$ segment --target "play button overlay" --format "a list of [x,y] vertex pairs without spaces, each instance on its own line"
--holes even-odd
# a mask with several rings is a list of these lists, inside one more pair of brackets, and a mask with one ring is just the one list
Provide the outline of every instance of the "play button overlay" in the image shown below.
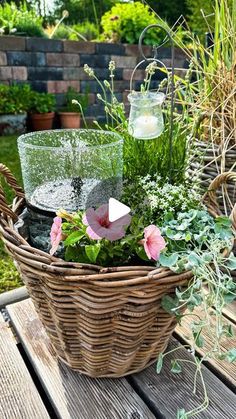
[[127,206],[120,202],[114,198],[109,198],[109,209],[108,207],[109,215],[109,222],[113,222],[116,221],[121,218],[130,213],[131,209]]

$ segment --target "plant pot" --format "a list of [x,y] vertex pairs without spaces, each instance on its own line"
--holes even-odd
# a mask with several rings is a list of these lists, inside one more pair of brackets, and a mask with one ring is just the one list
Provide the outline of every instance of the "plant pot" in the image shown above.
[[0,115],[0,135],[6,135],[21,134],[25,133],[26,129],[26,123],[27,115],[28,114],[24,113],[22,114],[18,114],[16,115],[12,114]]
[[[206,142],[195,141],[194,146],[194,152],[191,157],[188,172],[190,177],[199,183],[202,193],[206,192],[211,182],[220,174],[235,170],[234,166],[236,161],[236,146],[229,149],[231,150],[222,151],[220,145]],[[227,215],[231,212],[232,208],[236,201],[236,191],[235,182],[229,181],[228,183],[227,194],[223,187],[217,193],[218,202],[220,203],[221,212]]]
[[45,130],[49,130],[52,128],[54,116],[55,116],[55,112],[48,112],[50,113],[38,114],[31,114],[31,117],[33,130],[38,131]]
[[79,113],[73,112],[59,112],[61,123],[61,127],[64,128],[72,128],[77,129],[75,128],[80,128],[81,122],[81,118]]

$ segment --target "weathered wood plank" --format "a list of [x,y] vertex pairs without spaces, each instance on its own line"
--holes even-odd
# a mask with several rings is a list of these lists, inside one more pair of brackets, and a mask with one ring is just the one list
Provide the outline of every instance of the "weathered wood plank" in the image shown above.
[[47,411],[41,399],[17,347],[10,329],[0,313],[0,419],[30,419],[34,418],[41,419],[45,419],[49,418]]
[[[236,387],[236,362],[230,363],[226,361],[214,360],[208,360],[209,364],[213,366],[220,374],[226,378],[226,380]],[[181,321],[181,327],[179,324],[175,330],[176,334],[186,343],[192,342],[192,337],[191,332],[190,325],[194,320],[194,316],[189,315],[184,317]],[[227,351],[236,347],[236,327],[234,323],[229,320],[230,319],[225,318],[225,323],[232,326],[232,329],[234,334],[234,338],[226,338],[222,340],[222,344],[221,346],[222,352],[227,352]],[[212,340],[210,335],[208,331],[206,330],[202,333],[205,343],[203,348],[196,348],[198,353],[202,355],[211,349],[212,345]],[[194,313],[204,318],[204,314],[199,306],[198,308],[195,308]],[[214,324],[214,317],[212,317],[212,324]]]
[[25,286],[22,286],[22,287],[9,291],[0,294],[0,309],[5,307],[5,306],[25,299],[28,298],[28,294],[27,290]]
[[235,301],[231,303],[226,306],[223,310],[223,314],[236,325],[236,301]]
[[12,305],[7,307],[10,317],[31,362],[59,418],[66,419],[86,419],[90,418],[109,419],[129,419],[133,418],[146,419],[153,419],[154,416],[142,400],[129,384],[126,379],[92,379],[72,371],[62,363],[55,359],[53,349],[42,325],[38,318],[32,303],[29,299]]
[[[176,352],[168,355],[164,359],[163,369],[159,375],[155,371],[155,366],[152,366],[140,373],[132,375],[131,382],[141,396],[145,397],[146,401],[157,407],[158,411],[162,414],[159,416],[168,419],[175,419],[178,408],[183,408],[187,411],[196,407],[203,401],[203,391],[201,383],[198,378],[196,395],[193,394],[193,386],[195,366],[191,364],[182,364],[182,372],[179,374],[173,374],[170,370],[170,363],[172,359],[176,358],[192,360],[192,357],[184,347]],[[209,408],[195,417],[198,419],[235,419],[236,397],[232,391],[227,388],[213,373],[203,366],[203,374],[210,402]],[[171,350],[179,344],[176,340],[172,339],[168,349]]]

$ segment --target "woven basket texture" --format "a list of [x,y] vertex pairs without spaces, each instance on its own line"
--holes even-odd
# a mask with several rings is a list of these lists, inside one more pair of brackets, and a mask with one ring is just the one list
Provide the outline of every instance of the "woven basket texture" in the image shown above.
[[[174,294],[176,286],[185,285],[192,276],[192,272],[185,272],[181,274],[175,274],[168,269],[148,266],[126,266],[106,268],[87,264],[69,263],[30,246],[26,240],[14,229],[14,223],[25,206],[23,190],[18,186],[16,180],[5,166],[0,164],[0,172],[16,192],[16,197],[11,208],[7,204],[3,190],[0,187],[0,232],[6,248],[15,261],[35,306],[37,312],[49,336],[57,356],[73,369],[93,377],[119,377],[140,371],[155,361],[160,353],[166,349],[170,337],[176,325],[176,318],[162,309],[161,302],[163,296]],[[217,178],[211,185],[211,190],[205,197],[210,212],[215,216],[220,213],[216,199],[215,191],[223,184],[232,180],[236,183],[236,173],[227,173]],[[232,216],[236,226],[235,210]]]
[[[194,153],[191,159],[190,166],[188,170],[190,177],[198,182],[199,178],[202,191],[207,191],[212,181],[220,174],[227,172],[231,172],[235,169],[236,161],[236,147],[231,147],[226,151],[222,150],[220,145],[215,145],[206,142],[196,141],[194,147]],[[229,216],[236,201],[236,185],[233,179],[226,184],[223,184],[217,191],[217,199],[222,213]]]

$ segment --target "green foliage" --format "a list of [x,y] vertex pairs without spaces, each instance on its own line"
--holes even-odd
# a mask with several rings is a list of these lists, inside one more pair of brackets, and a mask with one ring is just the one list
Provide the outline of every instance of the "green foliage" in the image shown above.
[[[204,356],[201,361],[194,357],[196,366],[196,375],[200,375],[205,395],[204,403],[189,412],[180,409],[177,417],[189,418],[206,409],[209,403],[204,382],[201,371],[201,362],[210,359],[224,359],[234,363],[236,359],[236,350],[232,349],[226,352],[222,352],[221,346],[224,340],[233,336],[232,327],[224,320],[223,311],[226,304],[236,299],[236,285],[230,273],[230,265],[234,270],[236,263],[236,258],[232,253],[229,257],[223,255],[223,249],[232,247],[234,237],[230,220],[226,217],[219,217],[215,220],[204,210],[191,210],[186,213],[179,213],[177,217],[167,216],[161,231],[167,242],[166,252],[160,255],[159,265],[169,268],[175,272],[180,272],[189,270],[193,271],[193,277],[186,286],[177,288],[174,296],[166,295],[162,300],[162,307],[168,312],[176,315],[178,320],[185,316],[184,309],[186,308],[194,315],[191,327],[194,345],[191,352],[194,356],[195,347],[204,348]],[[171,371],[175,373],[181,372],[181,366],[178,361],[193,362],[193,361],[175,359],[172,363]],[[206,349],[203,335],[205,330],[211,343]],[[200,305],[204,316],[197,315],[192,311]]]
[[161,371],[163,364],[163,354],[161,353],[158,358],[156,366],[156,372],[159,374]]
[[[92,78],[96,80],[102,93],[96,96],[104,105],[106,120],[105,129],[117,132],[124,138],[124,178],[133,180],[138,175],[144,176],[148,174],[154,177],[157,173],[163,178],[163,183],[168,181],[171,177],[171,183],[178,184],[183,182],[186,164],[186,145],[188,133],[188,125],[185,124],[188,117],[187,111],[174,115],[172,148],[171,159],[170,158],[170,108],[168,104],[165,113],[166,119],[164,132],[156,139],[146,141],[134,139],[128,132],[128,122],[125,108],[123,103],[119,103],[114,93],[115,64],[112,60],[109,65],[110,75],[110,81],[106,80],[102,83],[98,78],[94,70],[87,65],[84,66],[84,71]],[[102,129],[99,124],[95,122],[96,126]]]
[[57,28],[53,34],[52,37],[52,39],[62,39],[60,40],[70,39],[71,32],[70,30],[70,26],[66,25],[62,23],[57,27]]
[[185,169],[186,159],[186,148],[187,136],[182,127],[180,122],[174,121],[173,139],[172,148],[172,161],[171,165],[172,169],[172,174],[170,171],[170,145],[169,141],[170,135],[170,127],[169,112],[168,110],[165,124],[165,128],[162,134],[156,139],[146,141],[134,139],[126,133],[125,135],[124,154],[125,164],[124,171],[126,177],[131,179],[138,174],[144,176],[148,173],[152,175],[158,173],[166,182],[171,176],[173,183],[177,184],[183,181],[183,176]]
[[79,211],[75,214],[71,215],[63,211],[63,219],[65,220],[62,225],[62,229],[64,238],[63,243],[66,249],[65,254],[65,259],[69,261],[98,264],[102,266],[114,266],[131,261],[139,260],[139,248],[141,247],[138,242],[142,238],[144,225],[138,217],[132,217],[132,224],[128,227],[126,236],[119,240],[111,241],[104,238],[97,240],[90,238],[86,231],[87,227],[83,222],[83,211]]
[[[209,243],[214,244],[214,248],[218,248],[219,253],[225,247],[230,247],[230,241],[233,237],[232,232],[231,223],[229,219],[225,217],[220,217],[215,220],[210,216],[206,210],[202,209],[192,209],[186,212],[179,212],[175,217],[172,213],[167,213],[161,229],[162,233],[168,244],[166,251],[159,259],[160,265],[171,269],[176,272],[180,272],[189,270],[193,270],[198,267],[212,262],[213,256],[209,250],[210,246]],[[199,257],[199,251],[204,253]]]
[[24,85],[17,85],[15,84],[10,86],[6,85],[0,85],[0,114],[18,114],[23,113],[28,111],[30,106],[30,101],[31,91],[30,86],[26,84]]
[[89,41],[97,39],[99,35],[99,29],[96,25],[95,23],[88,21],[84,21],[84,22],[77,24],[73,25],[72,28],[72,32],[69,39],[72,40],[80,40],[81,38],[80,34],[81,35],[87,40]]
[[118,0],[105,0],[107,1],[101,0],[57,0],[53,3],[55,3],[55,9],[54,14],[57,19],[60,19],[63,11],[66,10],[70,13],[66,21],[70,24],[78,24],[78,22],[82,22],[87,21],[94,22],[98,27],[98,23],[100,20],[101,16],[113,6]]
[[[73,112],[80,113],[82,108],[83,113],[85,112],[88,106],[88,92],[87,92],[84,94],[80,94],[76,92],[74,88],[70,87],[69,86],[66,96],[66,103],[65,107],[62,108],[61,111],[66,112]],[[79,105],[71,102],[74,100],[76,100],[80,105],[81,106],[77,106]]]
[[[7,255],[3,248],[3,245],[0,239],[0,293],[6,291],[16,288],[22,285],[22,282],[18,273],[14,265],[11,257]],[[7,165],[12,171],[16,177],[20,184],[22,184],[19,158],[17,150],[17,145],[15,137],[0,137],[0,162]],[[5,182],[0,179],[5,191],[7,200],[10,204],[14,196],[13,192],[10,188],[6,186]]]
[[[133,44],[138,43],[139,37],[144,28],[148,25],[153,24],[158,22],[158,20],[154,13],[150,12],[149,7],[139,2],[133,3],[121,3],[114,6],[112,8],[109,12],[105,13],[101,20],[101,25],[103,29],[103,36],[105,40],[110,40],[114,42],[123,42]],[[160,41],[162,36],[159,31],[155,29],[148,32],[144,40],[147,45],[151,45],[156,42]]]
[[[215,0],[211,0],[207,1],[203,0],[186,0],[187,5],[188,9],[188,22],[192,31],[201,36],[202,40],[204,40],[204,35],[206,32],[210,32],[209,27],[212,31],[214,27],[214,8]],[[204,17],[203,14],[207,17],[207,21]]]
[[[21,171],[20,166],[19,156],[18,153],[16,136],[15,138],[14,136],[10,137],[0,136],[0,162],[8,166],[9,168],[14,174],[20,185],[22,185]],[[0,181],[4,188],[6,194],[7,202],[11,203],[14,196],[14,193],[10,187],[9,188],[1,177]]]
[[171,362],[171,372],[176,373],[174,374],[178,374],[182,372],[182,368],[181,365],[177,362],[179,361],[173,360]]
[[[209,26],[213,43],[212,48],[205,48],[198,36],[194,37],[190,30],[188,36],[192,43],[192,47],[189,52],[191,57],[190,68],[184,80],[180,82],[180,87],[178,90],[179,101],[185,109],[187,105],[192,116],[189,120],[189,126],[192,126],[192,137],[211,144],[215,144],[220,145],[221,153],[225,155],[235,146],[235,131],[236,127],[234,107],[235,100],[234,95],[235,81],[236,43],[236,1],[230,2],[226,0],[215,0],[214,5],[214,25]],[[226,170],[223,164],[221,171]],[[180,42],[180,46],[184,48],[184,44]],[[192,147],[190,153],[194,151],[194,147]],[[192,155],[192,160],[196,157]],[[231,170],[228,166],[227,170]]]
[[3,249],[2,243],[0,240],[0,294],[5,291],[9,291],[23,285],[23,284],[15,267],[10,257],[8,257]]
[[99,31],[97,27],[93,22],[85,21],[79,24],[75,24],[71,26],[63,24],[60,24],[53,35],[52,39],[64,39],[80,41],[84,39],[88,41],[94,40],[98,38],[99,34]]
[[51,112],[55,110],[56,102],[55,96],[52,94],[46,93],[32,92],[30,104],[30,112],[35,113],[47,113]]
[[21,2],[18,8],[15,3],[11,2],[10,4],[6,3],[0,6],[0,29],[3,34],[12,34],[26,36],[33,36],[44,37],[45,35],[42,24],[43,24],[43,19],[36,13],[35,9],[28,10],[26,2]]
[[175,24],[175,23],[181,15],[186,16],[187,16],[188,12],[188,3],[187,5],[188,0],[167,0],[169,1],[163,0],[147,0],[147,4],[163,19],[166,19],[169,24],[171,25]]

